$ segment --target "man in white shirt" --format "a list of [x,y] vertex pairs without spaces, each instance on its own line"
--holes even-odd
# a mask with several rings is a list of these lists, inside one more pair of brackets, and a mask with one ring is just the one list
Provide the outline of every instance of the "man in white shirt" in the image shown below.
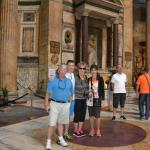
[[[65,76],[70,79],[73,85],[73,91],[75,87],[75,79],[74,74],[75,64],[73,60],[68,60],[66,64],[67,66],[67,72]],[[64,137],[65,139],[70,140],[72,139],[72,137],[69,133],[68,131],[69,129],[69,124],[66,124],[65,126],[65,130]],[[70,117],[73,116],[74,112],[75,97],[75,94],[73,94],[73,98],[71,103],[70,106]]]
[[120,103],[121,114],[120,118],[124,119],[125,121],[126,117],[124,115],[124,108],[126,97],[126,88],[127,78],[126,74],[123,73],[123,69],[121,65],[120,64],[116,66],[117,70],[117,73],[113,75],[111,81],[113,88],[113,115],[112,120],[115,120],[116,118],[116,113],[119,103]]

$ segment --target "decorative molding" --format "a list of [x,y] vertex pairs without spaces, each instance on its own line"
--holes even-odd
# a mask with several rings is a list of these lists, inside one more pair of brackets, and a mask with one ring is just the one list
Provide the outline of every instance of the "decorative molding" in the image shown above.
[[35,1],[19,1],[18,4],[20,6],[26,6],[37,5],[41,5],[41,1],[39,0]]
[[82,14],[82,16],[89,16],[89,11],[88,10],[84,10]]
[[60,42],[52,41],[50,41],[50,53],[56,54],[60,54]]
[[79,12],[75,12],[75,16],[77,20],[81,20],[81,14]]
[[[35,11],[31,10],[25,10],[27,11],[22,10],[21,12],[20,10],[20,16],[21,14],[20,21],[20,51],[18,55],[19,56],[38,56],[37,47],[37,35],[38,37],[37,29],[38,25],[36,24],[38,23],[37,20],[38,22],[39,13],[38,13],[34,10]],[[24,37],[24,31],[28,29],[31,29],[32,27],[33,32],[32,37],[30,40],[28,39],[25,41],[29,40],[30,43],[32,38],[33,43],[32,42],[33,46],[32,44],[32,50],[25,50],[22,48],[27,46],[25,44],[23,47],[23,41],[26,39],[23,39],[28,37],[30,33],[26,34],[26,37]],[[27,13],[32,14],[34,15],[31,15],[31,21],[25,20],[25,14],[29,14]],[[27,41],[26,43],[28,44]]]
[[53,54],[51,57],[51,63],[55,65],[58,63],[59,59],[59,58],[58,54]]
[[[20,52],[19,57],[20,55],[22,56],[26,55],[25,56],[35,55],[36,54],[35,50],[36,38],[36,31],[35,33],[36,29],[36,26],[34,25],[21,25],[21,29],[20,38]],[[26,29],[27,28],[33,28],[34,32],[34,38],[33,36],[34,41],[33,46],[33,51],[31,52],[23,52],[23,33],[24,29]]]
[[23,15],[23,22],[34,22],[35,20],[35,13],[31,12],[24,12]]
[[106,25],[107,27],[111,27],[112,26],[112,22],[109,18],[109,20],[106,20]]
[[113,24],[123,24],[124,22],[123,17],[118,16],[118,17],[111,19]]
[[119,24],[119,16],[117,19],[116,17],[113,21],[114,24]]
[[67,1],[63,1],[63,3],[65,6],[74,7],[74,3],[69,2]]
[[[107,5],[103,5],[99,0],[99,3],[96,2],[98,1],[89,0],[85,0],[87,1],[80,1],[75,3],[75,6],[76,8],[84,4],[89,4],[89,5],[104,9],[115,13],[119,13],[120,11],[119,10],[121,6],[119,6],[119,9],[116,9],[112,7],[108,7]],[[106,3],[106,2],[105,1],[105,3]],[[113,4],[112,3],[112,5],[113,5]]]
[[17,63],[18,67],[32,67],[30,66],[34,67],[32,66],[37,67],[39,63],[39,58],[37,57],[28,57],[22,56],[24,57],[17,57]]
[[23,32],[22,39],[22,50],[23,54],[25,52],[33,52],[34,50],[34,42],[35,44],[34,38],[34,34],[35,30],[34,27],[27,27],[22,29],[24,30],[21,32]]

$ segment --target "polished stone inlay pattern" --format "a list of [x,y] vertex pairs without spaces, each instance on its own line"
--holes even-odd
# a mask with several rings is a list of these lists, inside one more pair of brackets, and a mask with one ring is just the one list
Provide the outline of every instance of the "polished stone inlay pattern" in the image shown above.
[[[145,139],[147,135],[145,131],[141,128],[135,125],[130,124],[123,121],[116,121],[106,120],[102,120],[102,126],[101,128],[102,132],[102,136],[100,137],[95,137],[97,136],[92,137],[88,136],[88,135],[84,137],[78,138],[74,138],[72,142],[80,145],[96,147],[115,147],[126,146],[137,143]],[[85,124],[84,129],[87,134],[88,134],[89,128],[89,121],[86,121]],[[73,129],[73,124],[71,124],[71,129]]]

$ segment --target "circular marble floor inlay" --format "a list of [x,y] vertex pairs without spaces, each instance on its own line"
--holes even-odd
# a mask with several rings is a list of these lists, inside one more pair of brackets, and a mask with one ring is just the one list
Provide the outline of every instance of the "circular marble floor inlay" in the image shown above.
[[[139,127],[128,123],[123,121],[116,121],[106,120],[102,120],[101,131],[102,129],[102,136],[100,137],[95,137],[97,136],[92,137],[88,136],[89,125],[89,121],[85,121],[84,127],[84,131],[88,134],[84,137],[77,138],[75,136],[71,142],[77,144],[86,146],[97,147],[116,147],[125,146],[137,143],[141,141],[146,137],[146,131]],[[71,131],[73,131],[73,124],[71,124],[70,127]]]

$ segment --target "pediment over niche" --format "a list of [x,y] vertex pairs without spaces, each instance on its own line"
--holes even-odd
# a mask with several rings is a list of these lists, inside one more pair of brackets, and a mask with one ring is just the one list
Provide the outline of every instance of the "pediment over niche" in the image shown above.
[[121,0],[74,0],[75,7],[78,7],[84,4],[86,4],[93,5],[97,7],[102,7],[100,6],[104,7],[108,7],[107,8],[119,10],[123,8],[123,1]]
[[123,4],[122,0],[106,0],[104,1],[108,1],[115,4],[123,6]]

